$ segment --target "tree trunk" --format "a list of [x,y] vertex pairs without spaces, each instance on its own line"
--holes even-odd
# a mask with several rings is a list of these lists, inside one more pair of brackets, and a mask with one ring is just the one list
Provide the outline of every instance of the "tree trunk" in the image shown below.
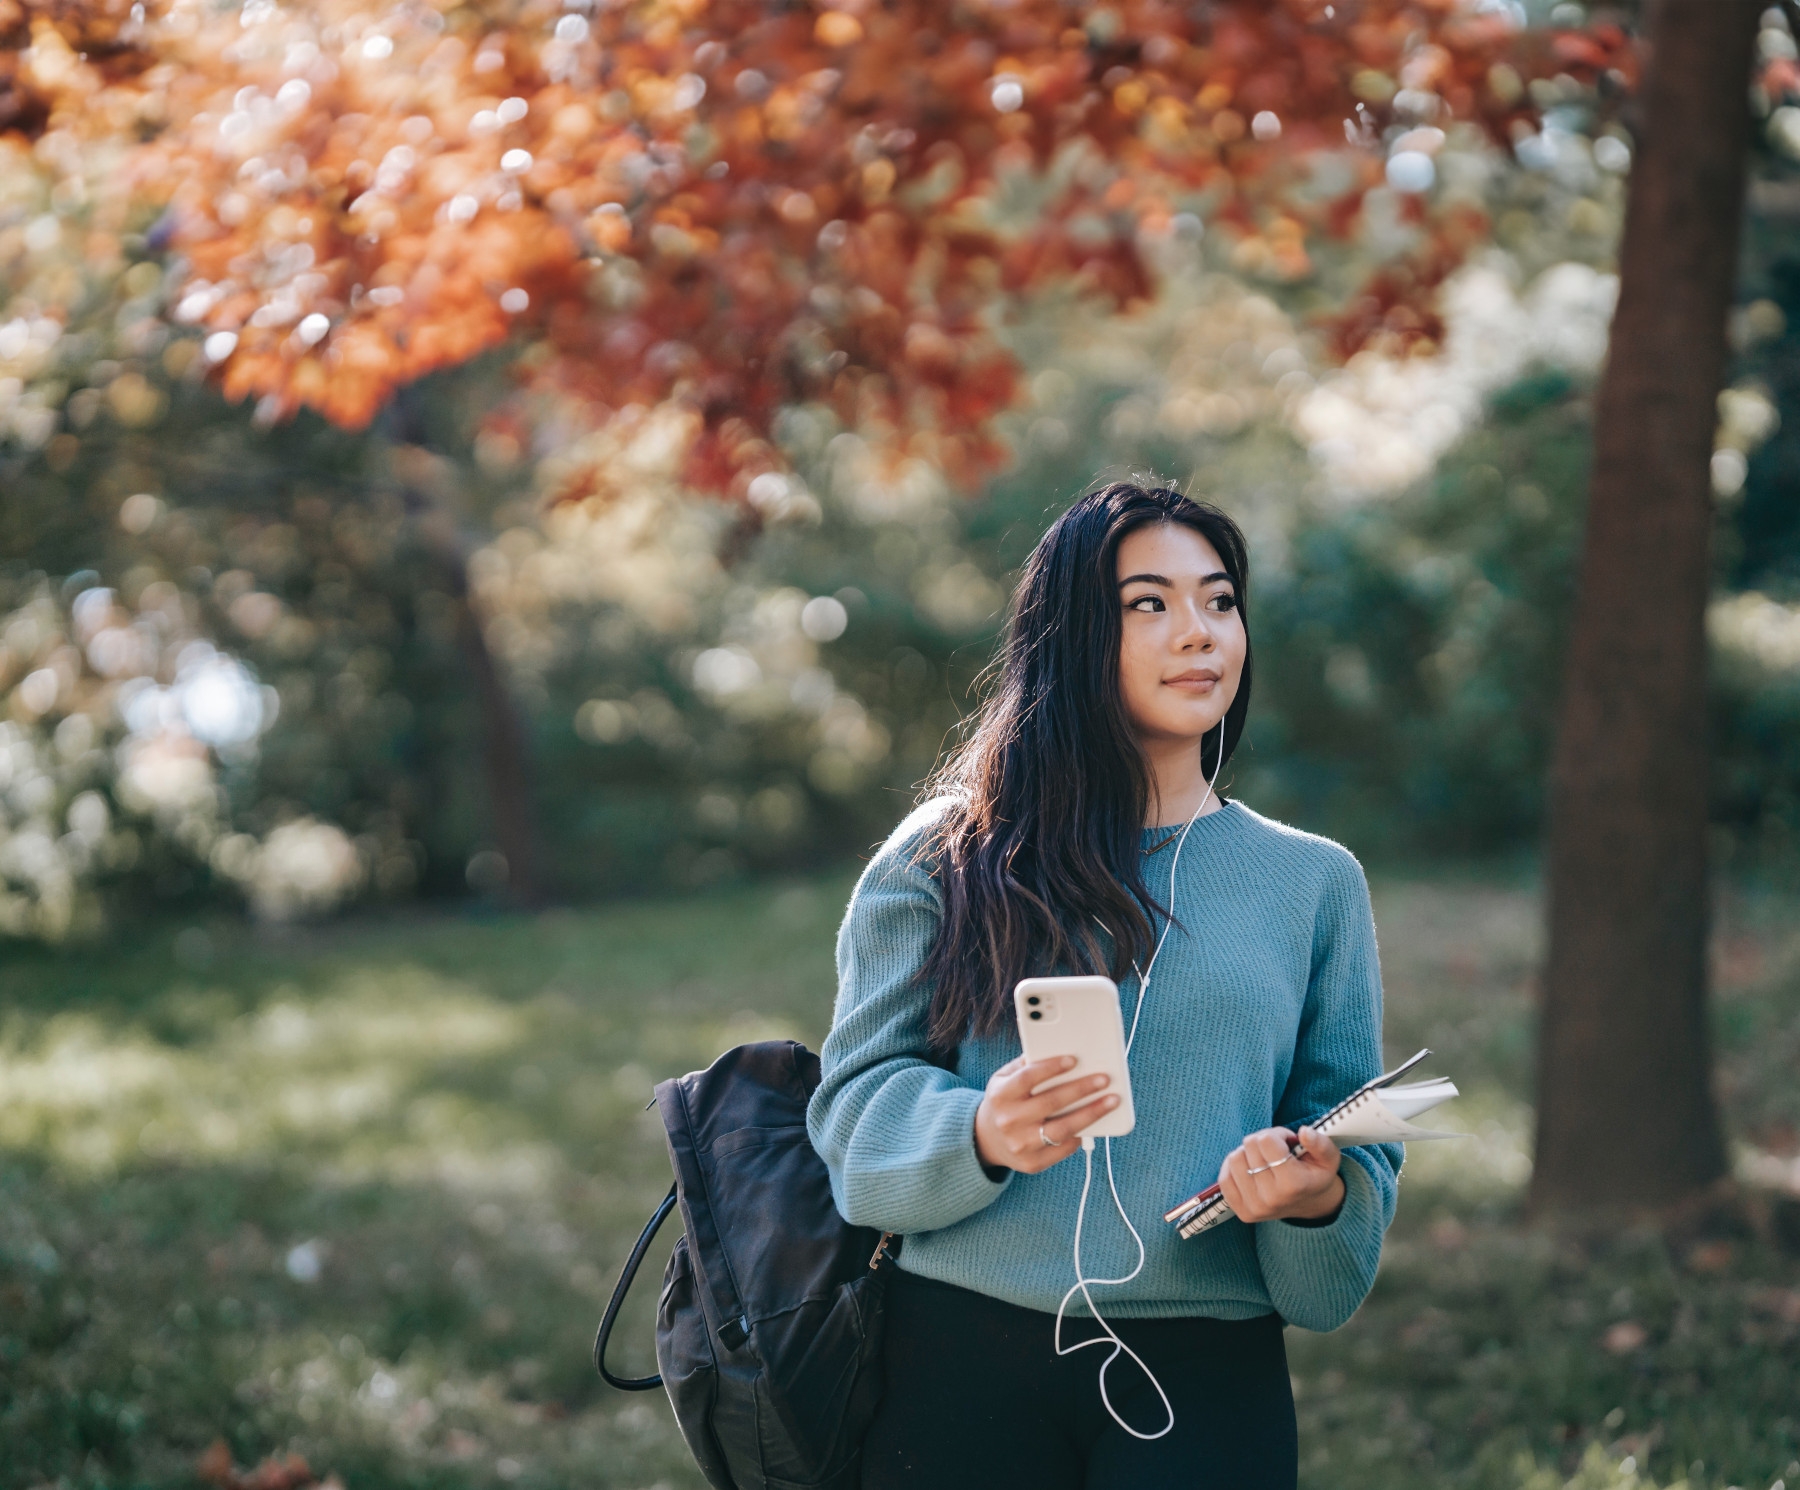
[[[526,909],[543,905],[547,898],[541,867],[533,786],[534,771],[526,720],[487,642],[478,605],[469,585],[466,553],[446,515],[435,509],[416,526],[441,566],[446,588],[455,603],[455,639],[481,714],[484,776],[494,845],[506,863],[505,899]],[[415,488],[406,493],[411,504],[422,500]]]
[[[389,452],[401,479],[401,495],[419,541],[439,565],[446,589],[455,604],[455,639],[480,711],[489,818],[496,848],[506,863],[505,898],[522,907],[540,907],[550,896],[543,868],[535,804],[534,769],[528,722],[486,640],[479,607],[468,580],[468,546],[442,495],[449,463],[418,443],[399,443]],[[415,433],[419,422],[403,388],[396,402],[398,428]]]
[[457,644],[473,681],[483,716],[484,761],[491,821],[497,847],[507,865],[506,898],[522,906],[535,907],[545,903],[532,785],[534,774],[525,719],[485,639],[481,616],[468,586],[466,564],[458,554],[454,576]]
[[506,898],[518,906],[535,907],[545,903],[550,892],[541,857],[534,787],[535,777],[528,722],[487,642],[477,600],[471,590],[468,573],[469,547],[451,508],[457,480],[454,463],[431,447],[426,406],[416,385],[404,385],[396,392],[384,415],[392,440],[388,452],[416,535],[440,565],[448,591],[455,604],[455,638],[480,708],[489,816],[497,850],[506,863]]
[[1538,1064],[1538,1124],[1532,1204],[1537,1211],[1604,1213],[1659,1208],[1705,1188],[1727,1169],[1711,1081],[1706,991],[1708,914],[1705,606],[1709,595],[1712,512],[1709,467],[1734,281],[1750,139],[1747,89],[1761,0],[1658,0],[1649,13],[1649,58],[1621,252],[1621,291],[1596,407],[1593,472],[1551,785],[1548,842],[1549,934]]

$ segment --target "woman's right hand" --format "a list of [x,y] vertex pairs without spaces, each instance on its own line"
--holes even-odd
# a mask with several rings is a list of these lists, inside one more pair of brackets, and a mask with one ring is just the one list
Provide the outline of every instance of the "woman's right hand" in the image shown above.
[[1051,1117],[1074,1098],[1100,1091],[1111,1080],[1104,1072],[1062,1084],[1033,1097],[1033,1088],[1064,1073],[1077,1063],[1072,1055],[1028,1063],[1021,1055],[997,1070],[989,1080],[975,1118],[975,1143],[980,1160],[991,1168],[1008,1168],[1024,1173],[1039,1173],[1075,1153],[1079,1146],[1078,1133],[1118,1105],[1119,1096],[1110,1093],[1095,1097],[1060,1117]]

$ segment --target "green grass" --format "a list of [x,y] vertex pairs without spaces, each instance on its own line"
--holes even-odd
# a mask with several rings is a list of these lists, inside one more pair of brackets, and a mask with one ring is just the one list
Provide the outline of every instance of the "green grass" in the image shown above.
[[[601,1386],[587,1361],[593,1326],[622,1256],[669,1180],[649,1087],[741,1040],[791,1034],[816,1045],[830,1017],[832,937],[849,881],[840,875],[698,899],[504,919],[361,922],[277,935],[228,924],[166,929],[134,946],[79,953],[11,952],[0,971],[0,1488],[195,1485],[198,1459],[219,1438],[241,1466],[295,1451],[351,1489],[492,1487],[699,1487],[660,1393],[626,1398]],[[1644,1232],[1578,1245],[1522,1226],[1517,1213],[1529,1166],[1530,972],[1537,954],[1536,904],[1528,889],[1472,877],[1376,885],[1393,1054],[1431,1044],[1467,1094],[1450,1112],[1475,1138],[1414,1154],[1376,1292],[1350,1325],[1326,1337],[1290,1331],[1307,1490],[1647,1485],[1800,1486],[1800,1261],[1753,1224],[1668,1239]],[[1722,1083],[1739,1138],[1783,1154],[1796,1145],[1800,943],[1791,901],[1732,900],[1720,936]],[[616,1367],[650,1371],[650,1285],[623,1323]],[[1630,1134],[1597,1135],[1595,1163]]]

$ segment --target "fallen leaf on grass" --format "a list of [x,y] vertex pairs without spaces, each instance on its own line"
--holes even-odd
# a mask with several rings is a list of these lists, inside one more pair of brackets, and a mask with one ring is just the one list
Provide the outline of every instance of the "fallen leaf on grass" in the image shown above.
[[452,1459],[462,1460],[474,1457],[483,1451],[484,1445],[479,1437],[461,1428],[451,1428],[446,1436],[445,1449]]
[[1688,1255],[1688,1265],[1695,1271],[1712,1273],[1722,1271],[1730,1265],[1735,1251],[1730,1241],[1719,1240],[1699,1244],[1692,1248]]
[[222,1490],[345,1490],[342,1482],[334,1473],[322,1479],[315,1476],[306,1460],[298,1454],[270,1455],[252,1469],[242,1470],[234,1465],[229,1447],[223,1439],[217,1439],[205,1450],[196,1462],[195,1473],[199,1479]]
[[1800,1290],[1768,1287],[1753,1292],[1749,1297],[1748,1301],[1753,1309],[1770,1315],[1790,1325],[1800,1325]]
[[198,1478],[209,1484],[221,1484],[230,1479],[234,1473],[230,1449],[223,1439],[217,1439],[202,1453],[195,1465],[195,1471]]

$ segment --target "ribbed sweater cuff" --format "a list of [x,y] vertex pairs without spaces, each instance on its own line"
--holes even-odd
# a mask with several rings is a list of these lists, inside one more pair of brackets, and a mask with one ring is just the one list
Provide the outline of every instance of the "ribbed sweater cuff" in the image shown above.
[[1317,1331],[1333,1330],[1350,1318],[1366,1295],[1378,1260],[1382,1233],[1381,1204],[1374,1182],[1362,1164],[1346,1154],[1341,1170],[1346,1190],[1344,1203],[1330,1225],[1301,1226],[1278,1221],[1258,1225],[1258,1251],[1273,1303],[1289,1322]]
[[959,1220],[974,1214],[997,1199],[1014,1177],[1015,1171],[1006,1168],[999,1180],[990,1178],[976,1148],[974,1129],[975,1117],[984,1093],[980,1089],[963,1088],[943,1094],[940,1100],[954,1103],[964,1109],[959,1126],[966,1140],[946,1157],[939,1179],[942,1189],[933,1199],[932,1209],[939,1213],[951,1213]]

